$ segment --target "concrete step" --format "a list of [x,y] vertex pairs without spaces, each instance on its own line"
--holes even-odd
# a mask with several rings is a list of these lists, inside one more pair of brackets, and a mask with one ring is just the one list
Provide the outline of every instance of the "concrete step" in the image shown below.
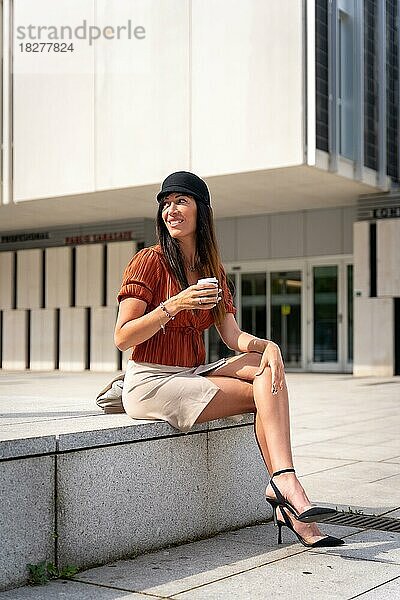
[[268,479],[253,436],[253,415],[244,415],[240,422],[220,420],[196,426],[189,434],[182,434],[164,422],[134,421],[126,415],[104,415],[91,407],[92,414],[72,416],[75,411],[43,412],[42,418],[15,416],[20,422],[3,424],[0,429],[0,503],[2,507],[0,522],[2,542],[0,550],[0,591],[27,583],[27,564],[50,560],[60,567],[73,564],[82,569],[133,556],[169,545],[210,536],[217,532],[259,522],[271,517],[262,494]]

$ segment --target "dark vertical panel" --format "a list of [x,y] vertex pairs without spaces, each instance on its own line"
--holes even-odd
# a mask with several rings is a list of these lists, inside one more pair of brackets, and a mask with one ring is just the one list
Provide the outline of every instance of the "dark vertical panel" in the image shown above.
[[3,312],[4,311],[0,310],[0,368],[2,368],[2,364],[3,348]]
[[378,142],[378,185],[383,188],[386,184],[387,170],[387,104],[386,100],[387,74],[386,30],[386,4],[385,0],[381,0],[377,5],[377,37],[378,41],[377,50],[378,76],[378,130],[377,134]]
[[105,306],[107,305],[107,280],[108,258],[108,247],[106,243],[103,247],[103,280],[102,301],[102,305]]
[[369,234],[370,250],[369,254],[370,270],[370,297],[377,297],[377,234],[376,223],[370,223],[370,230]]
[[315,52],[316,84],[316,147],[321,150],[328,152],[328,0],[316,0],[315,5],[315,39],[316,43]]
[[377,135],[378,113],[378,89],[377,38],[377,4],[376,0],[365,0],[364,3],[364,107],[364,156],[365,166],[372,169],[377,170],[378,166],[378,139]]
[[338,78],[338,46],[340,29],[339,28],[338,0],[330,0],[328,14],[328,80],[329,102],[328,120],[329,134],[329,170],[333,172],[337,171],[338,165],[339,120],[338,87],[338,83],[340,83],[340,78]]
[[86,307],[86,329],[85,336],[86,350],[86,354],[85,369],[89,370],[90,368],[91,355],[90,351],[91,335],[91,311],[90,307]]
[[364,168],[364,97],[365,93],[364,88],[364,0],[354,0],[354,84],[354,134],[355,166],[355,178],[359,180],[363,180]]
[[395,355],[394,366],[394,375],[400,375],[400,298],[394,298],[394,334],[395,338],[394,341],[394,351]]
[[31,346],[31,310],[29,309],[30,310],[26,310],[26,369],[30,368]]
[[41,308],[45,308],[46,304],[45,291],[46,287],[46,260],[45,249],[43,249],[42,252],[42,268],[41,289],[41,295],[40,304]]
[[353,280],[353,265],[347,265],[347,329],[348,333],[347,342],[347,362],[353,362],[354,334],[354,310],[353,295],[354,291]]
[[386,65],[387,87],[386,91],[387,95],[387,174],[396,181],[399,181],[399,174],[398,170],[399,160],[398,144],[399,126],[399,89],[398,40],[399,33],[398,29],[399,25],[398,20],[398,0],[386,0],[386,40],[387,48]]
[[17,256],[17,252],[13,252],[13,258],[12,279],[12,286],[13,284],[12,293],[12,308],[16,310],[17,304],[17,273],[18,267]]
[[58,370],[59,369],[60,357],[60,309],[58,308],[56,309],[55,310],[55,360],[54,358],[55,365],[55,369]]
[[70,286],[71,294],[70,303],[71,307],[74,307],[76,303],[76,249],[74,246],[71,250],[72,253],[71,258],[71,281]]

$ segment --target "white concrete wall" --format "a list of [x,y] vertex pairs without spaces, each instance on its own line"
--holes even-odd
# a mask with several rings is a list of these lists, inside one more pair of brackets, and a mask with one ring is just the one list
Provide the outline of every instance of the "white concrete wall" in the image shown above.
[[118,368],[118,350],[114,344],[113,337],[117,311],[116,307],[100,307],[91,309],[91,324],[90,347],[90,369],[96,371],[116,371]]
[[32,249],[30,250],[21,250],[17,252],[17,308],[40,308],[42,305],[42,274],[43,266],[42,261],[43,253],[42,249]]
[[76,247],[76,306],[101,306],[103,302],[103,283],[104,273],[103,254],[104,250],[102,244],[89,244]]
[[56,315],[54,309],[35,309],[31,311],[30,334],[30,370],[53,370],[55,366],[56,346],[55,348],[56,338]]
[[24,370],[26,367],[27,351],[27,311],[23,310],[3,310],[3,341],[2,368],[10,370]]
[[192,166],[195,172],[210,175],[294,165],[303,163],[302,121],[303,103],[303,38],[303,2],[296,0],[254,0],[232,2],[228,0],[192,0]]
[[[94,163],[94,88],[93,66],[94,62],[94,46],[89,46],[86,41],[74,40],[75,51],[71,52],[45,52],[41,53],[21,52],[18,44],[29,40],[17,39],[14,35],[13,69],[14,73],[13,81],[14,191],[14,200],[20,200],[93,191],[95,186]],[[94,20],[95,0],[36,0],[32,2],[24,0],[14,0],[14,27],[25,26],[30,24],[79,26],[85,18],[91,24]]]
[[107,306],[117,306],[116,297],[121,285],[123,272],[128,263],[137,250],[137,244],[134,242],[128,241],[130,242],[115,242],[107,245]]
[[63,53],[48,52],[39,54],[20,51],[18,44],[25,40],[16,39],[14,46],[14,199],[18,201],[156,183],[174,169],[193,169],[204,176],[294,165],[303,163],[303,2],[299,0],[252,0],[233,2],[226,0],[149,0],[145,2],[93,0],[14,0],[15,28],[31,23],[78,26],[86,19],[88,24],[118,26],[131,22],[146,27],[145,39],[100,39],[90,46],[86,40],[73,39],[75,51]]
[[14,252],[1,252],[0,255],[0,309],[8,309],[12,307],[14,283],[13,278],[13,270]]
[[[46,248],[45,253],[45,308],[41,308],[43,251],[39,249],[17,251],[17,274],[18,305],[20,309],[27,308],[31,309],[30,332],[30,368],[34,370],[53,369],[55,365],[56,348],[55,309],[60,308],[60,370],[80,370],[86,367],[87,346],[90,342],[91,370],[116,371],[119,365],[119,352],[113,344],[113,335],[117,310],[116,296],[121,284],[123,270],[137,250],[136,241],[108,243],[107,247],[107,307],[102,307],[104,290],[104,244],[90,244],[76,247],[76,260],[75,285],[76,307],[71,307],[72,273],[72,247]],[[27,311],[11,309],[14,283],[12,279],[13,269],[13,252],[0,253],[0,309],[4,310],[3,345],[3,369],[25,368],[27,335],[25,319]],[[86,320],[86,307],[90,307],[92,320],[91,337],[87,341]],[[122,357],[124,369],[131,353],[129,349]],[[16,329],[15,340],[12,333],[14,320]]]
[[129,19],[147,29],[146,39],[140,40],[101,40],[96,44],[95,65],[96,74],[95,93],[96,137],[97,141],[95,150],[96,188],[102,189],[158,182],[170,171],[189,167],[190,86],[189,55],[189,2],[180,0],[150,0],[132,3],[132,0],[121,0],[110,2],[104,1],[97,2],[96,19],[101,26],[114,22],[124,24]]
[[357,376],[392,376],[394,372],[394,304],[393,297],[400,294],[400,276],[399,271],[398,248],[400,244],[400,223],[395,220],[377,221],[377,297],[370,298],[370,223],[366,221],[354,223],[354,358],[353,373]]
[[73,371],[80,371],[85,369],[87,350],[87,344],[86,325],[87,321],[86,308],[61,308],[60,313],[60,359],[59,366],[60,370]]
[[377,222],[377,295],[381,297],[385,296],[390,297],[400,297],[400,219],[385,219]]
[[216,220],[216,228],[222,255],[224,261],[251,260],[277,258],[291,258],[347,254],[352,254],[353,248],[353,234],[352,230],[355,213],[354,207],[337,207],[332,209],[325,209],[305,210],[271,214],[263,214],[254,216],[220,219]]
[[358,376],[394,376],[394,310],[393,299],[385,298],[374,298],[354,297],[354,354],[353,375]]
[[68,247],[55,247],[53,248],[47,248],[45,252],[45,267],[46,271],[45,286],[45,306],[48,308],[56,308],[67,307],[71,305],[71,298],[72,276],[71,270],[72,260],[72,248]]

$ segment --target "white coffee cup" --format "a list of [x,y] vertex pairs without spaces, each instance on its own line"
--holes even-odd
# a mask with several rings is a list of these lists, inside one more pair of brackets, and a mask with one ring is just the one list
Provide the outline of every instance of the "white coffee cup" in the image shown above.
[[203,278],[198,280],[197,284],[205,284],[210,283],[218,285],[218,279],[214,277],[209,277],[211,278]]

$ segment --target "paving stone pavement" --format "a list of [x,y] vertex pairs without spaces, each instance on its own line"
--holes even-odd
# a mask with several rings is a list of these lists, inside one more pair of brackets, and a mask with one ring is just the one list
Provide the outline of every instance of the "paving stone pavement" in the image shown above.
[[[242,600],[272,599],[321,600],[327,599],[400,600],[400,534],[384,531],[366,530],[330,525],[321,526],[324,532],[345,538],[346,544],[336,548],[307,549],[285,528],[282,546],[276,545],[276,531],[272,522],[218,534],[211,538],[167,548],[128,560],[117,562],[78,573],[73,580],[52,582],[44,586],[20,588],[0,593],[0,600],[87,600],[91,599],[106,600],[165,598],[196,600],[235,598]],[[309,495],[315,503],[330,504],[346,510],[400,518],[400,378],[354,378],[350,375],[288,373],[288,381],[291,399],[292,437],[296,469]],[[0,435],[7,436],[8,427],[15,423],[6,410],[12,388],[19,427],[53,423],[60,419],[82,419],[96,416],[92,399],[107,377],[102,374],[74,374],[67,377],[71,403],[58,393],[60,384],[65,385],[62,374],[48,374],[49,401],[43,400],[43,378],[27,380],[26,373],[0,375]]]

